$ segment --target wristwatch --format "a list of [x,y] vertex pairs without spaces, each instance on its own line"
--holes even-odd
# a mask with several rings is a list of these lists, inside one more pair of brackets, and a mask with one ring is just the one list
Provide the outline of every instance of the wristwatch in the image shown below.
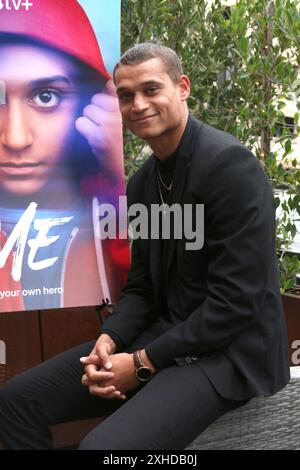
[[152,378],[154,374],[152,370],[144,364],[141,356],[141,352],[142,351],[138,350],[133,353],[133,357],[136,370],[136,375],[137,379],[143,382],[147,382],[148,381]]

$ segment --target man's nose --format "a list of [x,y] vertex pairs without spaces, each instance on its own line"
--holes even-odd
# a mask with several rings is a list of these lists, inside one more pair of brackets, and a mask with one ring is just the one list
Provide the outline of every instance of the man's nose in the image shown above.
[[144,96],[140,94],[136,94],[134,97],[132,108],[132,111],[138,113],[145,111],[148,107],[149,106],[148,101]]
[[21,151],[25,149],[30,146],[33,142],[33,137],[28,120],[28,116],[26,114],[23,103],[17,103],[13,103],[7,104],[4,113],[4,121],[0,127],[0,140],[2,145],[8,149],[15,152]]

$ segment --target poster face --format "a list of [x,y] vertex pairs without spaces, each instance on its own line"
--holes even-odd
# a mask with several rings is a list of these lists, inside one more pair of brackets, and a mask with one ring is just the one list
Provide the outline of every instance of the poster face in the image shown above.
[[121,118],[109,71],[118,58],[120,39],[120,0],[101,1],[89,0],[8,0],[0,2],[0,312],[93,305],[116,301],[126,277],[129,261],[126,237],[103,237],[99,232],[99,206],[109,204],[118,211],[118,199],[125,191],[123,166]]

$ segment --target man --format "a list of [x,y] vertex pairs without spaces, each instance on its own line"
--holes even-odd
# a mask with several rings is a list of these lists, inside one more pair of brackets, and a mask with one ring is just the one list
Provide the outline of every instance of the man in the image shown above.
[[[107,414],[111,415],[81,442],[80,449],[182,449],[219,416],[258,395],[272,395],[289,381],[287,343],[278,283],[277,263],[274,248],[274,208],[271,188],[256,158],[233,137],[199,122],[189,115],[186,102],[190,91],[189,77],[183,75],[178,57],[173,51],[161,45],[147,43],[136,46],[125,53],[115,68],[114,77],[124,124],[134,133],[147,141],[154,153],[130,181],[128,187],[128,204],[142,203],[150,210],[153,203],[205,205],[205,239],[202,249],[188,250],[184,239],[175,240],[135,239],[133,243],[131,268],[127,283],[113,314],[105,321],[101,334],[90,353],[90,344],[81,346],[59,356],[13,380],[1,391],[0,410],[0,435],[10,448],[50,448],[51,442],[48,425],[68,420]],[[76,364],[80,355],[86,370],[81,381],[86,387],[79,387],[80,367]]]

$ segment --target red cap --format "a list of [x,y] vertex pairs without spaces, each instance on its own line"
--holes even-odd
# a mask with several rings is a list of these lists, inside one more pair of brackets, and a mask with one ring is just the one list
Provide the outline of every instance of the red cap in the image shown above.
[[103,60],[96,36],[89,20],[84,10],[76,0],[32,0],[32,5],[27,12],[22,6],[18,11],[13,9],[9,10],[4,9],[0,10],[0,33],[8,33],[22,35],[31,38],[72,56],[87,64],[96,70],[107,79],[111,78],[106,69]]

